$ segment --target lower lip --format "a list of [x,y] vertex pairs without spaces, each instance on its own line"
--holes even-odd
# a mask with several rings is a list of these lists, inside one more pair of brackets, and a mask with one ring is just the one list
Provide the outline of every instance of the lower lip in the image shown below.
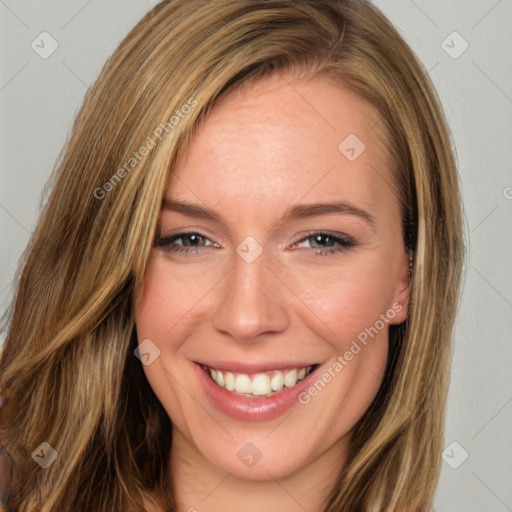
[[315,374],[318,367],[308,374],[308,376],[292,388],[285,390],[270,397],[254,398],[246,398],[236,393],[227,390],[217,385],[202,366],[196,363],[195,370],[210,402],[224,413],[236,419],[244,421],[261,422],[271,420],[278,417],[294,405],[298,403],[298,395],[310,386],[311,376]]

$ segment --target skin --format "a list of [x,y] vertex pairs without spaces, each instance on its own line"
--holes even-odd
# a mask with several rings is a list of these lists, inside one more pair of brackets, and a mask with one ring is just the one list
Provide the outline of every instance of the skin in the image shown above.
[[[321,511],[343,463],[352,429],[376,395],[384,373],[388,351],[388,328],[405,320],[408,297],[407,256],[401,234],[400,209],[392,187],[385,134],[376,111],[356,94],[325,80],[271,76],[222,97],[196,135],[169,182],[166,197],[211,208],[222,218],[222,222],[163,209],[159,221],[162,236],[185,229],[203,235],[195,244],[188,238],[175,240],[173,248],[193,250],[188,254],[154,246],[142,291],[134,306],[139,341],[149,338],[160,348],[160,356],[143,371],[174,424],[170,477],[175,489],[179,510],[216,511],[262,511]],[[395,314],[307,405],[297,403],[276,419],[259,423],[232,419],[209,402],[195,373],[193,360],[225,359],[232,361],[309,361],[322,364],[319,375],[328,370],[365,328],[372,326],[394,306]],[[350,213],[330,213],[283,221],[284,210],[293,205],[331,201],[347,201],[374,217],[374,226],[361,217]],[[367,146],[355,161],[349,161],[337,147],[350,134],[355,134]],[[235,250],[247,236],[252,236],[264,251],[249,265]],[[249,441],[263,454],[251,469],[242,464],[236,453]],[[355,245],[343,248],[325,238],[306,237],[313,229],[352,239]]]

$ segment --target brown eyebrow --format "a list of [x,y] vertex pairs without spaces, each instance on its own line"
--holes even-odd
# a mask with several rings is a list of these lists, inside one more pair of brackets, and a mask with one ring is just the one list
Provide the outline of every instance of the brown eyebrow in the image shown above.
[[[333,213],[338,213],[347,214],[359,217],[369,224],[371,228],[375,231],[375,219],[371,214],[349,202],[343,201],[335,201],[333,202],[327,202],[295,205],[288,208],[287,209],[278,224],[282,224],[288,221]],[[178,201],[164,198],[162,204],[162,209],[173,211],[189,216],[202,218],[216,221],[220,223],[225,224],[221,216],[212,210],[202,206],[184,201]]]

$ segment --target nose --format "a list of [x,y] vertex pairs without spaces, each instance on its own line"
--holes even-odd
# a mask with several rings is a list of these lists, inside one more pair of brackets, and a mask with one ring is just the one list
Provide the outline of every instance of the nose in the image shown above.
[[213,322],[216,329],[231,336],[236,340],[248,343],[256,342],[261,335],[282,332],[289,326],[289,316],[286,305],[287,297],[283,296],[286,292],[276,275],[268,268],[265,253],[249,264],[236,254],[234,267],[227,275],[220,293],[220,301],[213,318]]

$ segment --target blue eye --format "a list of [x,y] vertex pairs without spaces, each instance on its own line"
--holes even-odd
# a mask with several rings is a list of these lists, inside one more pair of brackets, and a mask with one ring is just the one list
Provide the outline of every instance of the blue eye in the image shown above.
[[[180,232],[168,236],[158,237],[156,241],[156,245],[163,248],[165,251],[187,253],[187,254],[200,252],[201,248],[213,246],[214,247],[218,247],[220,246],[197,232]],[[181,244],[176,242],[181,241]]]
[[310,244],[310,248],[315,249],[315,255],[320,256],[326,256],[343,252],[348,248],[353,247],[355,244],[353,240],[346,236],[340,236],[327,232],[319,231],[310,232],[310,233],[293,243],[292,248],[295,249],[299,244],[308,241]]

